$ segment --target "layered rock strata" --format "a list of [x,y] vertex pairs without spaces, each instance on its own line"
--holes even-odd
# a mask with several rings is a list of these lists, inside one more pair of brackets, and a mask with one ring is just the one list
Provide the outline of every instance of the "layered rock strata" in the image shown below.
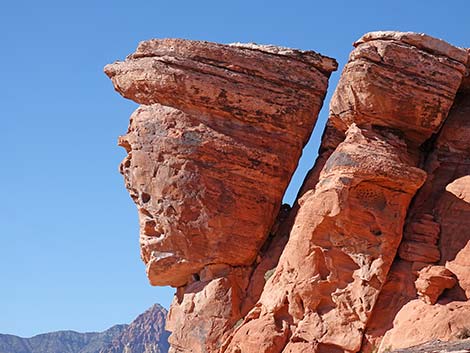
[[[281,198],[316,119],[335,61],[317,54],[269,46],[235,44],[231,46],[179,40],[155,40],[142,43],[126,61],[107,66],[105,70],[119,92],[143,105],[132,115],[128,133],[119,140],[129,153],[120,167],[129,190],[139,209],[142,254],[151,284],[168,284],[178,287],[167,322],[172,352],[214,352],[221,353],[374,352],[406,347],[436,338],[447,339],[460,336],[469,314],[467,297],[470,293],[468,210],[470,138],[468,51],[423,34],[392,32],[371,32],[357,41],[330,103],[330,114],[316,163],[305,180],[293,209],[280,211]],[[434,335],[430,322],[439,329]],[[420,324],[425,317],[430,323]]]
[[266,239],[281,205],[282,196],[297,165],[301,152],[311,133],[326,92],[329,74],[338,67],[334,60],[313,52],[250,44],[221,45],[213,43],[171,39],[142,42],[134,53],[124,61],[106,66],[105,72],[112,80],[116,90],[124,96],[142,104],[132,116],[128,133],[120,139],[120,145],[126,148],[128,156],[120,166],[128,189],[139,209],[142,257],[146,265],[151,284],[179,286],[185,285],[190,277],[208,264],[226,264],[232,266],[246,266],[252,264]]
[[288,242],[273,276],[266,286],[259,302],[247,316],[230,343],[227,352],[315,352],[358,351],[361,345],[362,333],[398,247],[408,204],[415,191],[424,183],[425,173],[409,164],[405,150],[389,144],[386,138],[375,132],[352,125],[348,130],[345,141],[338,146],[323,169],[316,189],[305,194],[300,201],[301,205]]
[[266,272],[274,268],[289,234],[279,227],[286,211],[280,211],[282,196],[297,165],[301,152],[311,133],[326,92],[329,74],[338,67],[334,60],[313,52],[250,44],[221,45],[212,43],[177,40],[153,40],[140,44],[136,52],[123,61],[108,66],[104,69],[120,93],[142,104],[132,116],[128,132],[119,142],[129,154],[120,166],[126,185],[138,207],[141,232],[141,252],[150,281],[154,285],[170,285],[179,287],[171,309],[167,326],[173,333],[170,339],[173,351],[197,352],[216,351],[239,320],[250,310],[259,297],[264,284]]
[[[414,34],[379,32],[367,34],[357,42],[343,73],[330,105],[330,117],[317,164],[303,187],[296,221],[272,281],[267,283],[261,299],[235,334],[228,347],[227,352],[254,352],[256,347],[264,347],[259,352],[356,352],[360,350],[365,329],[400,242],[408,204],[425,179],[425,172],[416,168],[424,157],[418,147],[424,144],[438,130],[448,113],[465,72],[466,52],[430,37]],[[347,182],[330,182],[336,178]],[[335,195],[328,200],[322,195]],[[363,191],[355,194],[356,186]],[[344,142],[337,145],[346,133]],[[351,134],[362,138],[352,139]],[[404,177],[402,185],[399,175]],[[362,154],[360,164],[357,159]]]
[[[423,162],[423,168],[428,174],[427,181],[416,196],[408,213],[403,240],[389,278],[380,295],[379,300],[365,336],[364,351],[369,351],[376,347],[385,350],[390,348],[402,348],[436,339],[448,340],[457,338],[467,326],[464,322],[470,322],[470,313],[465,302],[469,299],[470,265],[468,258],[470,251],[470,236],[469,232],[470,204],[465,199],[465,190],[469,188],[468,177],[470,173],[470,92],[467,82],[469,76],[464,76],[450,112],[442,128],[427,148],[428,153]],[[430,265],[444,266],[454,274],[457,280],[457,284],[437,298],[437,305],[432,307],[424,305],[418,298],[419,292],[411,284],[417,280],[417,270]],[[401,278],[400,290],[397,290],[396,278]],[[425,325],[423,315],[431,320]],[[434,324],[437,329],[430,329]]]

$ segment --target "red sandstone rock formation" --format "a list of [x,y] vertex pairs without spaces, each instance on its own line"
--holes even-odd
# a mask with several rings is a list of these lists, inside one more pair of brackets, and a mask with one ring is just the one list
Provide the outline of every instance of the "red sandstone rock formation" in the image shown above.
[[150,281],[154,285],[168,284],[179,287],[169,315],[168,326],[173,332],[170,341],[174,351],[217,351],[230,331],[258,299],[264,285],[265,273],[274,268],[285,243],[288,232],[277,231],[273,225],[281,205],[282,196],[295,169],[303,147],[310,135],[325,94],[329,75],[338,66],[334,60],[312,52],[248,44],[223,45],[179,40],[154,40],[140,44],[136,52],[125,61],[107,66],[105,70],[119,92],[143,105],[132,116],[128,133],[120,139],[120,145],[126,148],[128,156],[121,165],[126,185],[138,207],[141,230],[141,252]]
[[[391,348],[401,348],[435,339],[447,340],[456,338],[466,326],[465,322],[470,322],[469,306],[464,302],[469,299],[470,264],[468,260],[470,235],[469,230],[470,204],[464,201],[465,176],[470,175],[470,92],[465,77],[456,96],[451,110],[441,129],[431,143],[426,146],[427,154],[423,159],[423,168],[428,174],[427,181],[416,196],[408,213],[402,244],[388,281],[382,290],[364,339],[364,351],[369,353],[375,345],[381,351]],[[417,298],[417,292],[411,285],[416,279],[413,269],[418,269],[429,264],[438,264],[447,268],[455,274],[457,283],[453,288],[444,292],[435,306],[425,305]],[[397,277],[407,284],[400,285],[407,290],[395,290],[397,285],[391,282]],[[413,224],[422,222],[426,220],[427,226],[416,229]],[[404,332],[408,332],[405,338],[398,339]],[[440,318],[430,320],[425,325],[424,321],[433,317]],[[437,325],[434,330],[432,325]]]
[[141,228],[142,256],[152,285],[184,286],[191,275],[198,272],[206,265],[222,263],[233,266],[248,266],[252,264],[266,239],[280,207],[283,194],[295,169],[303,147],[309,138],[325,95],[330,72],[336,69],[336,62],[313,52],[299,51],[269,46],[235,44],[229,45],[169,39],[143,42],[125,62],[119,62],[106,66],[105,71],[121,94],[143,105],[132,116],[128,134],[120,138],[120,145],[126,148],[128,156],[121,165],[121,171],[125,177],[127,187],[138,206]]
[[452,272],[443,266],[426,266],[417,273],[417,279],[415,282],[415,286],[419,297],[427,304],[435,304],[437,300],[444,290],[454,287],[457,282]]
[[154,40],[141,43],[137,51],[125,60],[105,67],[117,91],[143,105],[132,115],[128,132],[119,142],[129,152],[121,167],[127,187],[138,207],[141,230],[141,251],[151,284],[178,286],[167,323],[172,352],[249,353],[368,352],[407,347],[434,339],[461,338],[470,321],[470,223],[470,111],[469,52],[423,34],[392,32],[372,32],[357,41],[330,104],[330,114],[316,164],[307,177],[294,208],[280,211],[282,196],[313,127],[325,93],[329,74],[337,67],[335,61],[315,53],[268,46],[235,44],[227,45],[179,40]]

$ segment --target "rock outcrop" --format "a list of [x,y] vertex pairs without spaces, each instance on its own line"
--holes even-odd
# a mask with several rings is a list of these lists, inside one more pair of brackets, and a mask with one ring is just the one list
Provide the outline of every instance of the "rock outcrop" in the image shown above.
[[118,141],[129,152],[121,167],[128,190],[139,208],[141,252],[151,284],[178,286],[167,324],[172,352],[219,353],[383,352],[419,344],[434,339],[460,339],[469,319],[470,271],[470,200],[470,115],[469,52],[423,34],[395,32],[371,32],[357,41],[330,103],[330,115],[315,166],[308,175],[292,208],[280,207],[283,194],[314,125],[327,88],[328,77],[336,67],[336,62],[313,52],[250,44],[225,45],[181,40],[154,40],[141,43],[136,52],[123,61],[104,68],[119,93],[142,104],[132,115],[128,133]]
[[[401,348],[435,339],[449,340],[454,338],[464,328],[462,323],[469,320],[468,305],[462,305],[461,301],[467,301],[470,293],[468,289],[470,270],[468,259],[470,235],[469,230],[470,204],[462,199],[464,193],[466,176],[470,174],[470,92],[465,83],[468,76],[464,76],[463,82],[459,88],[450,112],[440,130],[425,147],[425,155],[421,163],[428,176],[427,180],[416,196],[408,212],[403,241],[389,278],[382,291],[365,340],[369,348],[380,347],[380,351],[390,348]],[[416,271],[428,265],[438,265],[447,267],[456,277],[457,283],[452,289],[444,291],[436,306],[423,305],[411,283],[416,280]],[[439,326],[434,331],[430,325],[424,325],[423,312],[428,312],[429,317],[440,317]],[[396,291],[396,284],[390,283],[398,277],[408,284],[401,286],[407,290]],[[409,340],[396,338],[405,331],[409,333]],[[416,223],[421,225],[417,230]],[[453,190],[458,196],[448,189]]]
[[440,295],[447,289],[453,288],[457,282],[452,272],[443,266],[426,266],[417,273],[417,279],[415,282],[415,286],[419,297],[427,304],[435,304]]
[[[306,184],[313,186],[311,192],[304,188],[297,217],[273,280],[267,284],[256,311],[255,318],[250,317],[235,335],[229,347],[229,352],[252,352],[257,345],[267,348],[261,352],[356,352],[360,349],[365,329],[400,242],[408,204],[425,179],[425,172],[416,168],[423,157],[416,147],[422,145],[438,128],[447,115],[465,71],[465,66],[451,58],[439,56],[454,52],[451,46],[425,36],[379,32],[368,34],[358,41],[344,70],[330,105],[330,117],[324,150],[327,156],[319,159],[326,162],[318,178],[315,171],[310,174],[315,180]],[[265,329],[269,321],[274,330],[283,332],[284,342]],[[342,136],[348,128],[344,142],[335,147],[330,136]],[[350,135],[352,130],[363,137],[352,143]],[[322,194],[334,194],[338,201],[323,199]],[[303,253],[299,251],[301,244],[309,244],[310,249]],[[358,163],[354,155],[362,154],[362,163]],[[336,167],[336,174],[330,175],[331,167]],[[331,183],[336,178],[347,183]],[[323,208],[325,212],[323,218],[317,218]],[[343,174],[348,168],[356,171]],[[412,40],[400,41],[404,37]],[[329,212],[330,207],[336,211]]]
[[178,40],[155,40],[141,43],[136,52],[125,61],[109,65],[104,69],[120,93],[142,104],[132,116],[128,133],[118,141],[129,153],[121,165],[126,185],[138,207],[140,222],[141,252],[151,284],[179,286],[169,317],[168,327],[174,332],[170,340],[175,351],[205,352],[218,349],[230,331],[258,299],[264,284],[265,272],[275,267],[286,238],[277,234],[273,226],[279,214],[278,224],[282,218],[281,199],[296,167],[302,150],[312,131],[326,92],[329,74],[338,67],[334,60],[313,52],[250,44],[221,45],[212,43]]
[[183,286],[188,283],[190,276],[197,273],[207,265],[222,264],[233,266],[248,266],[252,264],[265,241],[279,211],[284,192],[297,165],[301,152],[311,133],[326,92],[329,74],[338,67],[335,61],[313,52],[250,44],[219,45],[214,43],[168,39],[143,42],[127,60],[106,66],[105,71],[112,80],[117,92],[143,105],[132,116],[128,133],[120,139],[120,145],[126,148],[128,156],[121,165],[121,171],[125,177],[127,187],[138,207],[141,227],[142,258],[146,264],[150,282],[155,285]]

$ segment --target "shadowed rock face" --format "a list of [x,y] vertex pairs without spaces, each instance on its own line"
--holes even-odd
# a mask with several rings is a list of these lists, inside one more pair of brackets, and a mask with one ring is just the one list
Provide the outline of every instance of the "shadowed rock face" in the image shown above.
[[392,136],[385,137],[373,131],[363,130],[352,124],[347,133],[345,141],[339,145],[322,170],[316,189],[306,193],[300,200],[300,207],[287,244],[272,279],[267,283],[258,305],[252,310],[234,336],[227,352],[254,352],[257,346],[260,352],[288,352],[341,350],[357,352],[361,345],[363,331],[399,244],[407,207],[414,193],[425,181],[425,173],[409,164],[404,147],[398,148],[387,142]]
[[[317,163],[303,186],[298,207],[293,207],[297,214],[290,236],[273,277],[265,286],[261,299],[235,333],[225,352],[358,352],[361,348],[364,332],[369,324],[372,312],[400,243],[408,205],[415,193],[424,181],[426,173],[416,167],[424,157],[419,147],[440,127],[450,109],[465,71],[466,52],[430,37],[411,33],[375,32],[366,35],[356,43],[330,104],[330,116]],[[414,289],[414,279],[410,286]]]
[[[450,340],[458,338],[470,323],[470,311],[468,299],[470,294],[470,235],[468,231],[470,224],[470,204],[466,200],[466,193],[469,188],[470,162],[470,92],[464,82],[459,89],[452,108],[423,163],[423,168],[428,174],[428,179],[416,196],[408,213],[404,234],[399,253],[388,280],[381,293],[373,316],[366,332],[366,340],[382,350],[408,347],[435,339]],[[411,284],[417,280],[417,269],[430,266],[437,268],[444,266],[454,274],[457,280],[456,284],[432,300],[438,302],[433,306],[423,303],[418,297],[422,297],[422,281],[417,292]],[[401,278],[402,290],[398,290],[394,278]],[[431,293],[438,294],[431,288]]]
[[128,133],[120,139],[120,145],[126,148],[128,155],[121,165],[121,171],[125,178],[127,187],[139,209],[141,248],[142,258],[146,264],[149,280],[154,285],[182,286],[188,282],[190,275],[199,272],[205,265],[222,263],[234,266],[246,266],[252,264],[265,240],[279,210],[283,194],[295,169],[303,147],[309,138],[325,95],[330,72],[336,69],[336,61],[313,52],[250,44],[219,45],[214,43],[167,39],[143,42],[125,61],[106,66],[105,71],[120,94],[143,105],[133,114]]
[[[293,209],[279,212],[282,197],[320,110],[330,72],[336,68],[336,62],[319,54],[269,46],[239,44],[227,45],[179,40],[155,40],[144,42],[125,60],[104,68],[119,93],[142,104],[132,115],[128,133],[118,142],[129,152],[120,169],[139,211],[141,250],[151,284],[178,286],[167,323],[172,353],[282,353],[382,352],[439,338],[455,338],[470,313],[467,299],[470,292],[468,209],[469,114],[468,51],[423,34],[395,32],[371,32],[357,41],[330,103],[330,114],[317,161],[306,179]],[[439,337],[431,335],[432,325],[439,327]],[[433,324],[419,324],[424,316]]]

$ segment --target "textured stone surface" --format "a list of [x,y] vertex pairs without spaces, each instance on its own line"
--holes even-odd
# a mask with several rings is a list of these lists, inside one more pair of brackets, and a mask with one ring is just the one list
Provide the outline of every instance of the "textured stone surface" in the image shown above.
[[176,353],[181,352],[218,352],[233,330],[241,324],[241,320],[259,299],[265,283],[275,268],[288,237],[286,217],[289,211],[289,207],[283,207],[273,228],[272,233],[252,266],[234,267],[223,264],[207,265],[197,275],[197,279],[185,286],[178,289],[170,310],[167,322],[167,327],[172,333],[170,340],[172,347],[170,352]]
[[128,133],[120,139],[120,145],[126,148],[128,156],[121,165],[126,184],[139,210],[142,257],[146,265],[151,284],[179,286],[186,284],[191,274],[199,272],[205,265],[223,263],[232,266],[247,266],[252,264],[265,240],[279,210],[283,194],[295,169],[303,147],[310,135],[326,91],[329,73],[337,66],[335,61],[310,51],[299,51],[271,46],[243,45],[222,45],[213,43],[168,39],[142,42],[136,52],[123,61],[106,66],[105,71],[112,80],[117,91],[143,105],[133,114]]
[[129,190],[139,209],[142,254],[151,283],[178,286],[167,324],[173,353],[302,353],[384,352],[437,339],[461,339],[468,330],[470,283],[470,206],[468,199],[470,128],[469,52],[423,34],[392,32],[371,32],[356,42],[330,104],[330,113],[317,161],[302,186],[298,199],[289,214],[278,214],[281,199],[321,106],[330,72],[336,68],[334,61],[314,53],[252,44],[225,45],[179,40],[154,40],[145,42],[125,61],[105,67],[119,93],[143,105],[132,116],[128,133],[119,140],[129,153],[121,166]]
[[394,350],[393,353],[448,353],[452,352],[457,353],[470,353],[470,339],[463,339],[454,342],[450,342],[438,340],[434,340],[426,343],[422,345],[414,346],[409,348]]
[[455,286],[457,282],[453,273],[443,266],[426,266],[418,272],[418,277],[415,284],[418,296],[427,304],[435,304],[442,293],[445,289],[449,289]]
[[395,260],[387,276],[387,279],[382,289],[366,328],[362,343],[361,352],[368,353],[372,352],[377,353],[378,348],[385,333],[389,330],[393,328],[393,322],[395,317],[402,307],[410,301],[417,298],[416,289],[414,283],[416,279],[412,266],[412,263],[405,261],[395,259]]
[[395,349],[410,347],[433,340],[439,339],[445,341],[467,338],[470,333],[469,327],[470,319],[470,304],[468,301],[464,302],[454,301],[446,305],[430,305],[425,303],[421,300],[413,300],[406,304],[400,311],[395,318],[393,324],[393,328],[387,332],[378,349],[378,353],[388,352]]
[[466,202],[466,203],[470,203],[470,175],[467,175],[462,177],[455,180],[451,183],[446,186],[446,191],[450,192],[451,193],[458,198]]
[[433,263],[439,261],[440,257],[440,252],[437,244],[439,239],[440,227],[439,223],[436,222],[432,214],[422,214],[409,221],[404,231],[404,239],[401,244],[399,250],[399,257],[410,262],[415,262]]
[[[401,287],[408,290],[397,290],[392,283],[383,287],[374,313],[365,334],[364,345],[368,347],[364,352],[371,352],[374,345],[380,345],[381,337],[390,329],[395,326],[394,319],[401,315],[402,310],[407,310],[405,304],[417,297],[417,293],[409,288],[416,278],[411,272],[412,267],[420,267],[422,263],[413,263],[408,261],[424,261],[428,264],[435,262],[450,269],[456,276],[458,283],[451,289],[444,292],[439,305],[443,313],[441,319],[446,322],[445,314],[451,310],[441,306],[453,305],[458,301],[466,301],[470,296],[470,264],[468,260],[470,253],[470,232],[470,208],[468,203],[446,190],[449,184],[470,174],[470,96],[469,91],[461,87],[456,97],[452,108],[439,134],[432,145],[428,147],[428,153],[423,162],[423,167],[428,174],[427,180],[416,196],[410,208],[403,241],[399,252],[401,259],[397,259],[391,274],[390,283],[395,278],[401,278]],[[417,253],[433,253],[435,257],[417,258],[412,256],[412,252],[404,251],[409,243],[416,244]],[[433,338],[434,331],[422,330],[419,343],[423,343]],[[425,219],[428,226],[417,229],[413,224],[421,223]],[[411,324],[420,327],[421,320],[416,316]],[[392,344],[394,339],[398,340],[398,334],[388,339]],[[404,331],[411,328],[410,325],[399,329]],[[462,306],[460,310],[468,310],[467,306]],[[439,231],[437,235],[437,226],[432,222],[439,224]],[[455,185],[462,183],[458,180]]]
[[[320,176],[320,180],[315,190],[305,193],[300,202],[300,208],[288,242],[273,276],[266,285],[260,301],[246,317],[242,326],[238,328],[226,352],[299,352],[306,349],[310,351],[357,351],[360,347],[364,328],[397,249],[408,204],[415,192],[425,180],[425,173],[409,164],[405,150],[387,142],[394,139],[390,134],[385,137],[374,131],[361,130],[353,124],[348,131],[346,138],[329,158]],[[397,137],[395,144],[400,145]]]
[[351,54],[348,62],[344,69],[330,106],[332,119],[340,120],[344,127],[353,122],[357,124],[370,123],[398,130],[410,141],[414,142],[416,147],[423,143],[435,132],[447,115],[466,69],[465,64],[467,59],[465,50],[454,47],[442,41],[423,35],[409,33],[387,32],[373,32],[367,34],[355,43],[356,48]]
[[[371,33],[358,42],[343,73],[330,105],[330,115],[317,162],[301,190],[300,208],[288,243],[273,278],[273,284],[268,282],[260,302],[237,331],[228,349],[244,352],[254,352],[258,346],[263,347],[260,351],[273,352],[330,352],[357,351],[361,345],[364,331],[369,323],[370,311],[364,308],[373,308],[384,279],[373,284],[352,282],[358,287],[351,290],[344,284],[332,284],[328,292],[312,270],[305,269],[309,263],[306,259],[322,257],[318,255],[299,253],[300,244],[314,244],[314,231],[304,229],[307,238],[290,248],[304,224],[312,223],[301,218],[303,207],[313,213],[329,204],[325,201],[321,203],[317,194],[323,185],[319,171],[327,169],[330,163],[342,163],[347,165],[350,161],[338,154],[337,147],[344,137],[344,132],[353,121],[362,129],[375,130],[387,143],[398,151],[409,169],[424,159],[427,152],[417,148],[435,134],[446,117],[453,102],[464,73],[465,51],[426,36],[396,33],[393,38],[384,38],[382,34]],[[434,262],[440,259],[440,251],[437,244],[440,228],[433,216],[424,214],[409,227],[410,241],[421,241],[419,245],[430,245],[426,253]],[[385,251],[384,262],[379,268],[386,275],[402,235],[399,228]],[[350,226],[349,231],[356,236],[361,233],[351,226],[360,221],[363,227],[372,228],[378,217],[361,217],[356,215],[340,223],[345,227]],[[336,276],[351,277],[351,273],[366,272],[370,263],[366,261],[340,266]],[[410,298],[395,300],[395,304],[402,305],[417,295],[414,286],[415,277],[411,274],[402,276],[398,271],[396,279],[402,277],[409,281],[403,288]],[[370,261],[373,247],[362,250],[361,254]],[[325,234],[333,234],[336,224],[323,228]],[[305,200],[310,195],[314,201],[306,207]],[[382,181],[374,181],[372,188],[379,187]],[[323,292],[308,290],[304,288],[322,288]],[[396,282],[387,289],[401,287]],[[306,303],[321,302],[309,308]],[[403,224],[405,213],[401,212],[402,219],[397,222]],[[368,153],[374,154],[374,149],[368,146]],[[392,324],[383,319],[382,323],[386,326]],[[302,277],[309,285],[302,285]],[[285,261],[287,265],[288,270],[282,268]],[[377,233],[383,229],[372,229]],[[274,282],[278,275],[282,279]],[[360,213],[360,207],[353,210]],[[378,312],[376,318],[382,317]]]

